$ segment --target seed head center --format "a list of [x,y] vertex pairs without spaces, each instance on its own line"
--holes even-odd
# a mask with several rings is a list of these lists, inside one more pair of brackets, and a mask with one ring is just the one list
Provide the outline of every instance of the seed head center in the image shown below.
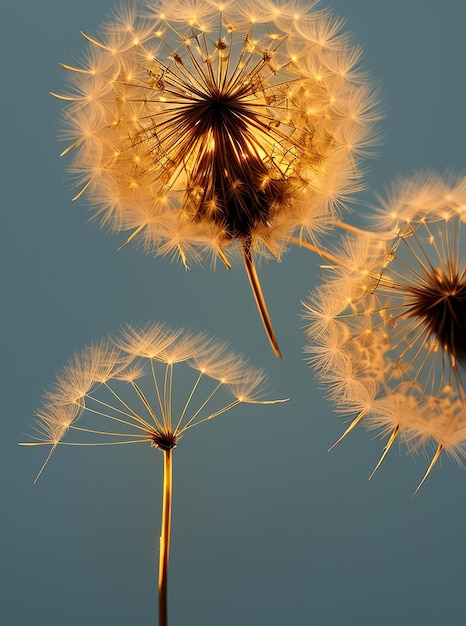
[[166,451],[170,450],[176,447],[178,436],[169,430],[165,431],[154,431],[151,435],[152,445],[157,448]]
[[464,364],[466,360],[466,273],[451,270],[448,274],[441,269],[436,269],[427,273],[422,285],[408,288],[413,299],[410,304],[408,316],[421,318],[426,328],[429,337],[436,336],[441,348],[447,352],[456,360]]
[[271,156],[270,140],[264,137],[265,130],[264,123],[250,101],[251,95],[246,87],[233,90],[212,85],[204,95],[191,104],[186,114],[190,119],[191,140],[190,145],[197,146],[196,157],[186,198],[189,211],[197,218],[207,218],[222,226],[227,238],[249,239],[258,226],[267,224],[276,203],[285,201],[289,193],[287,180]]

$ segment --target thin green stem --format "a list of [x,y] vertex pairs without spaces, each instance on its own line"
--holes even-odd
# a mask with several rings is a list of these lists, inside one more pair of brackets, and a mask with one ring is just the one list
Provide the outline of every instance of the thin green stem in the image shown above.
[[172,487],[172,450],[163,450],[164,456],[163,502],[162,505],[162,519],[160,541],[159,572],[158,586],[159,606],[159,626],[168,626],[168,610],[167,593],[168,571],[170,539],[171,515]]

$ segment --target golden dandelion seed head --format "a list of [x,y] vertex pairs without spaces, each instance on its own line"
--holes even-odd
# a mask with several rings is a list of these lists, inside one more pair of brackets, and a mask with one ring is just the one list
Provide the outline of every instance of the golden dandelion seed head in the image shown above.
[[242,355],[232,353],[227,344],[209,339],[202,333],[194,333],[181,329],[172,329],[162,324],[153,323],[143,327],[125,326],[118,337],[109,337],[82,350],[61,371],[51,391],[46,392],[43,406],[37,411],[32,438],[34,442],[25,445],[50,445],[52,449],[43,468],[58,444],[77,445],[110,445],[132,443],[148,443],[161,450],[166,451],[173,449],[186,431],[227,412],[243,402],[269,404],[276,402],[262,399],[265,377],[263,371],[252,367]]
[[307,349],[320,378],[329,386],[331,398],[343,408],[356,404],[361,390],[370,381],[376,387],[372,405],[359,421],[369,428],[379,428],[385,435],[390,432],[389,446],[395,437],[407,444],[409,451],[433,443],[435,449],[434,462],[442,450],[454,457],[464,456],[466,449],[466,252],[464,241],[464,225],[459,210],[466,179],[451,173],[444,176],[429,172],[415,174],[411,179],[399,179],[389,191],[386,199],[379,198],[377,222],[382,229],[381,240],[385,244],[378,250],[372,245],[373,237],[346,237],[335,254],[335,266],[327,269],[327,279],[306,302],[306,317],[311,321],[306,331],[311,344]]
[[[202,254],[210,247],[212,253],[244,243],[256,254],[279,254],[292,231],[299,228],[314,234],[334,219],[335,213],[349,199],[362,175],[357,156],[373,138],[375,94],[366,86],[367,76],[357,74],[361,51],[340,33],[342,22],[315,8],[316,2],[256,2],[253,10],[245,0],[217,3],[204,0],[161,0],[142,11],[137,4],[130,9],[121,8],[95,38],[86,35],[88,49],[82,71],[69,71],[70,93],[64,121],[64,133],[74,138],[70,150],[74,157],[71,165],[103,224],[115,232],[131,229],[147,251],[158,254],[172,252]],[[153,201],[162,184],[169,201],[164,205]],[[173,235],[182,223],[185,233],[182,245]],[[154,228],[147,228],[148,218],[137,222],[136,215],[153,216]],[[91,137],[84,120],[93,119]]]

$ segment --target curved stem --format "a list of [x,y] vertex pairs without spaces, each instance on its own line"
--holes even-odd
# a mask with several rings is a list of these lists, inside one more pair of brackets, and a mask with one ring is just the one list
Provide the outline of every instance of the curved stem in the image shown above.
[[172,449],[164,451],[164,469],[163,492],[162,519],[160,541],[159,571],[158,586],[159,608],[159,626],[167,626],[168,620],[167,586],[170,540],[171,514],[172,490]]

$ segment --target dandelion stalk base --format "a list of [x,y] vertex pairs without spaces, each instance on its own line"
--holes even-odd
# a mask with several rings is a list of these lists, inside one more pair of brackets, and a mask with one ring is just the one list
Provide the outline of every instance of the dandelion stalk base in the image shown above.
[[164,450],[164,471],[163,490],[162,519],[160,541],[159,568],[158,588],[159,606],[159,626],[167,626],[168,622],[168,609],[167,594],[168,572],[171,521],[172,483],[172,450]]

